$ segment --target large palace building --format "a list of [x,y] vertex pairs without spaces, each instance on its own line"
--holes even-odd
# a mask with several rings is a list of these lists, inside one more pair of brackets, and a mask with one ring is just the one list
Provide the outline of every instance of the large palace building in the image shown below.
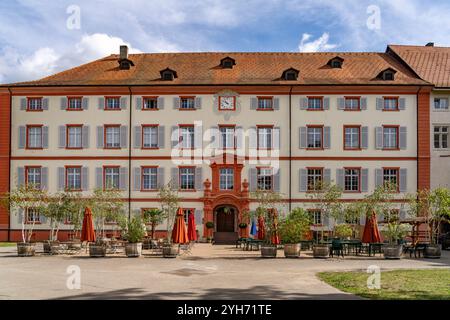
[[[218,239],[230,239],[249,232],[238,228],[243,212],[255,209],[256,203],[250,194],[257,189],[278,191],[282,194],[287,210],[303,206],[313,213],[316,225],[327,225],[311,198],[311,193],[320,181],[331,181],[342,187],[345,201],[358,201],[386,180],[397,184],[396,205],[400,213],[404,208],[404,195],[433,185],[431,176],[449,181],[448,163],[445,173],[431,167],[449,159],[436,151],[447,148],[448,121],[441,116],[448,108],[449,92],[439,88],[414,65],[416,61],[403,46],[390,46],[386,52],[342,53],[190,53],[128,54],[128,48],[122,45],[119,55],[112,55],[36,81],[0,86],[0,192],[6,192],[22,184],[33,183],[53,193],[69,189],[81,192],[87,196],[96,188],[112,187],[121,190],[129,214],[139,214],[143,209],[159,207],[158,188],[170,182],[178,191],[185,214],[194,214],[200,236],[214,236]],[[0,212],[0,241],[20,240],[21,216],[2,208]],[[25,223],[36,221],[35,239],[47,239],[49,224],[30,208]],[[69,221],[60,235],[68,237]],[[204,224],[214,221],[214,229],[209,231]],[[438,82],[449,88],[448,73],[446,82]],[[428,46],[430,52],[440,49]],[[162,224],[160,234],[165,231]]]

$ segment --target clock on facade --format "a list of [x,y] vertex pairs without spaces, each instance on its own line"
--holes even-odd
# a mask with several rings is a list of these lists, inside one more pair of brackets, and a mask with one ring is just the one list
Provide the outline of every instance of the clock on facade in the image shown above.
[[235,101],[236,101],[234,96],[223,96],[219,97],[219,109],[222,110],[235,110]]

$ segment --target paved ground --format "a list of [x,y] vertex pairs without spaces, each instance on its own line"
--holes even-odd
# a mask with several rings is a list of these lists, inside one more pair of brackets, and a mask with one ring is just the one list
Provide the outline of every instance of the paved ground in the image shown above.
[[[405,259],[394,261],[385,260],[380,257],[349,257],[338,259],[317,260],[312,258],[310,252],[302,253],[301,259],[285,259],[281,250],[277,259],[266,260],[259,258],[259,252],[244,252],[231,246],[212,246],[208,244],[196,244],[190,253],[174,259],[166,259],[149,255],[139,258],[127,258],[120,254],[98,259],[85,256],[45,256],[40,254],[30,258],[17,258],[15,248],[0,248],[0,299],[122,299],[127,298],[162,299],[356,299],[353,295],[343,293],[324,283],[315,277],[315,273],[321,271],[364,270],[371,265],[378,265],[382,270],[402,268],[450,268],[450,251],[443,252],[443,257],[438,260],[414,259]],[[79,266],[81,271],[81,290],[71,290],[67,288],[66,281],[69,276],[66,272],[67,267],[72,265]]]

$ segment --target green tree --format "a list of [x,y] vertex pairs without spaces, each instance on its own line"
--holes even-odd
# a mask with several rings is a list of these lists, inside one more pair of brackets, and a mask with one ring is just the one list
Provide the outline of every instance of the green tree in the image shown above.
[[172,182],[169,183],[161,187],[158,192],[158,196],[160,200],[161,205],[161,209],[163,213],[164,218],[166,219],[167,225],[167,237],[166,235],[167,242],[171,243],[171,235],[170,233],[173,228],[176,217],[177,211],[179,207],[179,203],[180,199],[179,199],[177,190],[174,187]]
[[288,214],[286,218],[282,219],[279,225],[279,230],[281,239],[283,243],[294,244],[298,243],[304,238],[306,234],[309,230],[312,222],[310,214],[302,208],[295,208]]
[[155,240],[155,230],[158,225],[164,222],[165,216],[164,211],[159,209],[145,209],[143,213],[145,223],[149,223],[151,227],[151,238]]

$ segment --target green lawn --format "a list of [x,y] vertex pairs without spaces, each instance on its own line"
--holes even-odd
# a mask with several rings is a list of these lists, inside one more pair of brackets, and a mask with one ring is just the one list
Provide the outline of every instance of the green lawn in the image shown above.
[[16,243],[14,242],[0,242],[0,247],[11,247],[16,246]]
[[450,269],[431,270],[407,270],[385,271],[381,272],[381,289],[367,289],[367,279],[371,274],[363,272],[324,272],[317,274],[320,279],[342,291],[352,293],[365,298],[374,299],[427,299],[450,300]]

